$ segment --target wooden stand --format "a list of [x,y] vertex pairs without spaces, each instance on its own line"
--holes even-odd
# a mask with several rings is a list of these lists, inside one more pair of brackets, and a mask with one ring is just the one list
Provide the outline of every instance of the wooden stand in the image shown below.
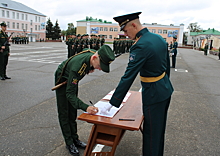
[[[141,126],[141,124],[143,120],[142,109],[141,94],[140,92],[128,91],[132,93],[131,94],[131,95],[127,101],[118,113],[112,118],[108,118],[94,115],[90,115],[85,113],[81,114],[78,118],[80,120],[86,121],[94,124],[92,128],[88,142],[86,149],[84,153],[84,156],[114,156],[115,151],[117,146],[122,138],[126,130],[139,130]],[[111,151],[109,152],[96,152],[92,153],[93,148],[96,144],[100,144],[112,147]],[[119,121],[119,118],[129,119],[135,119],[135,121]]]

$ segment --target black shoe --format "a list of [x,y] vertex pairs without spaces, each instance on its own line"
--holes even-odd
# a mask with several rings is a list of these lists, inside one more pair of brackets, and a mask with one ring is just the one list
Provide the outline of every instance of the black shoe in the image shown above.
[[11,79],[12,78],[6,76],[3,78],[7,79]]
[[76,146],[77,147],[79,147],[85,149],[87,145],[87,144],[79,140],[75,140],[74,143]]
[[66,147],[69,151],[70,154],[74,156],[79,156],[79,152],[77,148],[74,144],[70,145],[66,145]]
[[0,77],[1,80],[5,80],[5,77]]

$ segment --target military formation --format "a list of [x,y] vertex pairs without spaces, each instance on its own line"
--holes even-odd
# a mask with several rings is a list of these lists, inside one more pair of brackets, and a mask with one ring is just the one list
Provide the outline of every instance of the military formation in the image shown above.
[[105,36],[103,35],[93,35],[95,34],[90,35],[90,39],[88,34],[80,35],[79,33],[78,35],[72,34],[73,35],[69,35],[68,40],[67,38],[66,43],[68,50],[68,58],[82,51],[83,51],[84,48],[87,48],[97,50],[103,45],[105,44]]
[[17,37],[12,37],[11,40],[12,40],[12,44],[28,44],[29,42],[29,41],[28,37],[22,36],[15,36]]
[[[72,34],[73,35],[69,35],[67,41],[66,39],[66,43],[68,51],[68,58],[82,51],[83,51],[84,48],[87,48],[97,50],[102,46],[105,44],[105,35],[95,35],[93,34],[89,36],[88,34],[80,35],[79,33],[78,35]],[[129,51],[130,48],[134,43],[136,41],[125,38],[114,38],[113,45],[113,51],[115,54],[115,56],[118,56],[124,53],[130,52]]]
[[124,53],[128,53],[130,48],[134,43],[135,41],[130,39],[124,38],[114,38],[113,45],[113,51],[115,54],[115,56],[118,56]]

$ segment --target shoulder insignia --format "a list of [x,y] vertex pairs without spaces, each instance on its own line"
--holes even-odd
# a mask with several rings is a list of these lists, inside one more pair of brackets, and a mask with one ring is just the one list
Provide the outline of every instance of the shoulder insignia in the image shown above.
[[78,82],[78,80],[77,79],[73,79],[72,83],[76,85]]
[[132,54],[132,52],[129,57],[129,61],[131,62],[135,61],[135,58],[136,54]]
[[78,72],[81,76],[82,75],[87,67],[86,63],[84,63]]

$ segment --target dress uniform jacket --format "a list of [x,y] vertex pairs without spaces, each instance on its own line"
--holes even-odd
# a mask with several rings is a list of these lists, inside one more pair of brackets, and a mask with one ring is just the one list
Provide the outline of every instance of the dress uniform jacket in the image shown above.
[[[168,67],[167,64],[168,62],[167,57],[168,53],[167,52],[167,48],[166,43],[163,38],[158,35],[149,32],[147,28],[143,28],[136,36],[140,39],[130,48],[130,54],[128,66],[124,75],[121,80],[112,97],[110,101],[111,104],[117,107],[119,107],[123,100],[127,92],[139,72],[141,77],[157,77],[161,75],[165,72],[165,74]],[[160,102],[170,97],[173,91],[173,88],[170,82],[169,78],[166,73],[163,78],[155,82],[141,82],[142,86],[142,99],[144,104],[150,105],[155,103]]]

